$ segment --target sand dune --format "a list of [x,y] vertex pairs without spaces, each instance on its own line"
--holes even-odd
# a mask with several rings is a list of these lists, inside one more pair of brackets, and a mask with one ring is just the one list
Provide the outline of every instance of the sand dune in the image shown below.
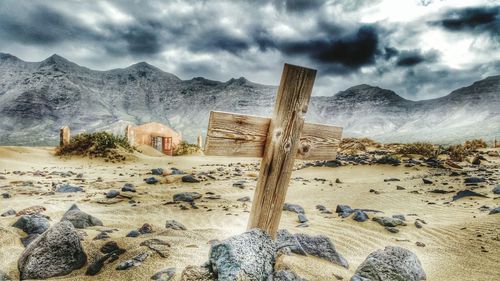
[[[251,203],[236,202],[239,197],[252,196],[256,181],[254,175],[258,159],[190,156],[180,157],[152,156],[136,153],[137,161],[121,163],[108,163],[100,160],[75,157],[62,159],[53,155],[53,148],[0,147],[0,174],[6,178],[0,180],[0,193],[8,193],[13,197],[0,200],[0,213],[11,208],[18,210],[39,204],[47,208],[44,214],[50,216],[53,223],[59,221],[66,210],[75,202],[84,211],[101,219],[105,225],[85,229],[84,247],[90,258],[105,241],[92,239],[103,229],[117,229],[109,236],[127,251],[119,260],[107,265],[97,276],[84,276],[86,267],[55,280],[146,280],[156,272],[167,267],[177,267],[177,281],[184,266],[201,264],[207,260],[211,239],[222,239],[245,231]],[[465,188],[462,177],[448,177],[449,171],[421,166],[412,167],[381,165],[351,165],[334,168],[322,167],[311,167],[294,171],[286,201],[304,206],[310,227],[299,228],[296,213],[284,212],[280,226],[294,233],[301,232],[316,235],[327,235],[350,264],[349,270],[315,257],[286,256],[283,263],[308,280],[336,280],[334,275],[349,280],[359,264],[373,251],[389,245],[396,245],[409,249],[417,254],[427,274],[427,280],[500,280],[500,215],[491,215],[477,208],[484,206],[495,207],[500,205],[492,191],[491,179],[497,183],[500,177],[498,156],[484,166],[494,173],[489,176],[490,182],[478,187],[475,191],[485,194],[490,198],[466,198],[450,203],[453,193],[437,194],[427,192],[435,188],[457,191]],[[399,228],[400,232],[393,235],[372,220],[360,223],[348,218],[342,219],[335,214],[322,214],[314,207],[319,203],[334,211],[338,204],[346,204],[352,207],[380,210],[385,215],[404,214],[408,225]],[[185,183],[179,182],[148,185],[143,182],[152,168],[166,168],[174,167],[189,172],[211,171],[221,167],[226,171],[232,171],[238,166],[248,173],[242,176],[217,176],[217,180],[207,180],[200,183]],[[0,270],[18,279],[17,260],[24,248],[19,239],[25,233],[11,226],[16,220],[16,216],[0,217]],[[169,258],[153,255],[140,266],[124,271],[114,270],[118,263],[145,250],[139,243],[150,238],[164,239],[172,245]],[[164,204],[172,200],[174,192],[195,191],[204,194],[209,191],[222,196],[220,200],[200,199],[197,203],[198,209],[191,209],[188,204]],[[103,195],[111,189],[121,189],[124,183],[133,183],[138,191],[132,194],[136,207],[126,199],[114,204],[101,204],[112,202]],[[67,182],[82,185],[86,193],[50,193],[53,183]],[[152,225],[155,232],[135,238],[124,237],[131,230],[136,229],[146,222]],[[187,231],[168,230],[164,227],[166,219],[175,219],[188,227]],[[50,172],[66,172],[83,173],[84,182],[80,182],[75,176],[63,177]],[[243,189],[231,186],[236,180],[247,180],[247,186]],[[416,217],[426,222],[420,230],[413,225]],[[423,176],[432,179],[434,184],[425,186],[422,182]],[[389,178],[399,178],[398,182],[383,182]],[[34,171],[46,171],[45,176],[40,176]],[[483,173],[471,168],[469,174]],[[424,243],[425,247],[415,246],[417,241]],[[188,210],[181,210],[180,205],[188,206]],[[402,186],[406,190],[397,190],[396,185]],[[336,183],[337,178],[343,183]]]

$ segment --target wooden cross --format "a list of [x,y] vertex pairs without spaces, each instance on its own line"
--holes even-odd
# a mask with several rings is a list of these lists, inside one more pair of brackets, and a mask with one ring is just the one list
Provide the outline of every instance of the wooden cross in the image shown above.
[[205,148],[205,155],[232,156],[262,157],[261,165],[248,225],[248,229],[259,228],[267,232],[275,239],[295,159],[326,160],[335,159],[343,128],[328,125],[304,123],[304,116],[307,110],[317,70],[286,64],[283,71],[272,118],[211,111],[210,116]]

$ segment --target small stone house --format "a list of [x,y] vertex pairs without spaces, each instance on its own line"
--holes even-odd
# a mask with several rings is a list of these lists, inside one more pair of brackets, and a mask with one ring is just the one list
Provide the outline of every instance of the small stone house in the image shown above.
[[168,155],[172,155],[175,148],[182,140],[182,136],[181,133],[175,131],[171,128],[163,124],[154,122],[143,124],[138,126],[128,125],[125,130],[125,136],[127,137],[129,144],[134,146],[145,145],[151,146],[157,150],[163,153]]

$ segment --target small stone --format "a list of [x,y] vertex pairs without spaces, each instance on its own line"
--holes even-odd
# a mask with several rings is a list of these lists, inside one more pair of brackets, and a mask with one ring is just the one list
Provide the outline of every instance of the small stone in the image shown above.
[[237,200],[237,201],[242,202],[250,202],[251,200],[252,199],[248,196],[244,196],[246,197],[242,197],[238,199]]
[[161,168],[154,168],[156,169],[152,169],[151,172],[153,175],[163,175],[164,170]]
[[301,213],[299,213],[298,216],[298,220],[300,223],[304,223],[309,221],[305,215]]
[[342,218],[345,218],[352,214],[354,211],[350,206],[346,205],[337,205],[336,210],[335,212],[339,214]]
[[171,245],[167,242],[159,239],[150,239],[144,241],[140,243],[140,246],[145,246],[154,251],[158,253],[162,258],[166,258],[169,256],[170,250]]
[[218,279],[213,275],[213,274],[207,267],[195,266],[188,266],[182,271],[180,281],[213,281]]
[[126,236],[127,237],[135,237],[133,238],[140,236],[141,234],[140,232],[136,230],[133,230],[129,232]]
[[83,188],[65,183],[58,186],[55,191],[61,193],[67,193],[80,192],[84,192]]
[[10,216],[15,215],[16,215],[16,211],[14,209],[10,209],[6,211],[0,215],[2,217]]
[[130,183],[125,183],[121,190],[121,191],[126,192],[136,192],[135,186],[134,185]]
[[146,223],[142,225],[138,230],[139,233],[142,234],[146,234],[153,233],[153,228],[150,224]]
[[111,190],[106,193],[106,198],[110,199],[113,198],[117,197],[120,193],[119,191],[115,190]]
[[92,239],[94,240],[104,240],[109,238],[111,237],[107,234],[109,233],[103,232],[101,232]]
[[500,207],[497,207],[493,209],[489,212],[489,215],[497,214],[500,213]]
[[202,196],[200,193],[196,192],[184,192],[180,193],[174,194],[173,199],[173,201],[177,201],[192,202],[197,199],[201,198]]
[[12,226],[20,229],[24,231],[25,233],[30,234],[41,234],[45,232],[50,226],[49,221],[45,216],[37,214],[33,214],[35,215],[28,215],[20,217]]
[[428,179],[424,178],[423,178],[422,180],[424,184],[431,184],[434,182]]
[[11,195],[8,193],[2,193],[2,198],[6,199],[11,198]]
[[415,227],[419,229],[421,229],[423,227],[421,223],[417,220],[414,222]]
[[483,195],[471,190],[465,189],[467,190],[464,190],[457,192],[457,194],[452,197],[452,201],[455,201],[465,197],[479,197],[488,198],[487,196]]
[[181,182],[192,183],[197,183],[201,182],[192,175],[186,175],[184,176],[183,176],[181,180],[183,181]]
[[242,180],[243,181],[238,181],[232,184],[233,187],[237,187],[243,189],[246,185],[247,182]]
[[294,212],[298,214],[305,214],[304,208],[299,205],[295,204],[285,203],[283,207],[283,210]]
[[464,181],[465,184],[475,184],[485,182],[485,179],[484,178],[474,177],[467,177],[469,178],[465,178]]
[[393,233],[398,233],[399,231],[400,230],[395,227],[385,226],[385,229],[390,232]]
[[154,177],[150,177],[143,180],[148,184],[154,184],[158,183],[158,180]]
[[119,264],[116,268],[116,270],[126,270],[132,267],[140,266],[149,255],[148,253],[141,253],[141,254],[134,256],[132,259],[128,260],[125,261]]
[[396,214],[398,215],[394,215],[391,217],[398,219],[402,221],[405,221],[406,220],[405,216],[401,214]]
[[371,220],[378,222],[380,225],[388,227],[395,227],[400,225],[405,226],[406,224],[401,220],[396,218],[386,217],[375,217]]
[[172,268],[167,268],[160,271],[154,274],[151,278],[152,280],[157,281],[168,281],[172,280],[176,273],[176,268]]
[[166,223],[165,228],[177,230],[187,230],[187,229],[184,225],[180,223],[175,220],[167,220]]
[[397,185],[396,188],[398,190],[405,190],[405,188],[401,186]]
[[368,215],[364,212],[360,210],[356,210],[354,213],[353,218],[353,220],[360,222],[363,222],[369,219]]
[[421,247],[425,247],[426,245],[424,243],[417,241],[416,244],[416,246]]

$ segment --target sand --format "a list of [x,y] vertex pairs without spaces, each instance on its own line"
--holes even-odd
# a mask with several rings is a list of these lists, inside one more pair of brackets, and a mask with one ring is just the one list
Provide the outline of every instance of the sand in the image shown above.
[[[251,204],[235,201],[240,197],[253,195],[255,184],[255,172],[251,164],[257,164],[260,159],[193,156],[173,157],[136,153],[136,160],[123,163],[111,163],[100,160],[75,157],[63,158],[54,156],[52,148],[0,147],[0,174],[6,178],[0,180],[0,193],[8,192],[13,198],[0,199],[0,214],[11,208],[18,210],[40,204],[48,209],[43,214],[50,216],[53,223],[59,221],[63,214],[73,203],[77,203],[80,209],[101,219],[105,226],[84,229],[86,236],[83,243],[90,260],[105,241],[92,239],[103,229],[117,229],[109,236],[127,251],[119,260],[107,265],[97,276],[84,276],[86,267],[54,280],[148,280],[155,272],[168,267],[177,267],[175,280],[179,280],[182,269],[188,265],[200,265],[207,260],[210,240],[227,238],[245,231]],[[492,215],[478,209],[484,205],[496,208],[500,203],[491,192],[492,184],[485,184],[474,191],[487,194],[489,198],[466,198],[450,203],[453,193],[437,194],[425,192],[435,187],[457,191],[465,188],[462,177],[449,177],[445,171],[424,167],[412,167],[381,165],[353,165],[334,168],[311,167],[294,171],[292,178],[303,177],[291,181],[286,201],[303,206],[310,221],[307,228],[298,227],[296,213],[283,212],[281,227],[296,232],[328,236],[350,264],[349,270],[317,258],[292,255],[284,258],[283,264],[308,280],[336,280],[336,275],[348,281],[360,263],[372,252],[390,245],[397,245],[415,252],[421,261],[428,280],[500,280],[500,214]],[[222,165],[239,162],[248,171],[244,176],[193,183],[175,182],[149,185],[143,182],[152,168],[166,168],[174,167],[190,172],[211,171]],[[407,226],[399,227],[400,233],[392,234],[373,221],[356,222],[350,218],[342,219],[335,214],[323,215],[314,207],[319,203],[334,211],[337,204],[347,204],[354,208],[380,209],[386,215],[402,214],[406,216]],[[21,230],[11,227],[17,217],[0,217],[0,269],[16,280],[19,276],[16,263],[24,248],[19,239],[25,235]],[[146,250],[140,243],[151,238],[160,238],[172,244],[170,256],[166,259],[154,254],[141,265],[125,271],[118,271],[114,268],[122,261]],[[219,200],[200,199],[197,203],[198,209],[180,210],[179,205],[163,204],[171,200],[174,193],[183,191],[213,192],[222,196]],[[101,204],[112,201],[105,198],[104,193],[111,189],[120,190],[124,183],[136,184],[137,193],[131,193],[138,206],[132,206],[127,199],[114,204]],[[52,190],[51,182],[60,183],[64,181],[84,186],[86,193],[62,193],[46,194]],[[36,170],[82,173],[86,182],[80,183],[75,176],[63,178],[58,175],[42,177],[33,174]],[[125,234],[147,222],[154,227],[154,233],[135,238],[126,238]],[[184,224],[188,231],[165,230],[165,221],[174,219]],[[498,166],[500,160],[496,157],[485,165],[495,166],[493,176],[497,181],[500,177]],[[241,179],[248,180],[248,186],[243,189],[233,187],[232,183]],[[420,230],[413,225],[416,217],[426,222]],[[424,185],[421,177],[428,177],[434,181],[434,185]],[[399,178],[400,182],[383,182],[388,178]],[[425,247],[415,246],[417,241],[424,243]],[[407,190],[397,190],[396,185],[403,186]],[[324,183],[314,178],[327,179]],[[33,181],[32,187],[25,181]],[[343,183],[334,183],[337,178]],[[379,195],[369,190],[377,190]],[[101,176],[102,182],[96,181]]]

